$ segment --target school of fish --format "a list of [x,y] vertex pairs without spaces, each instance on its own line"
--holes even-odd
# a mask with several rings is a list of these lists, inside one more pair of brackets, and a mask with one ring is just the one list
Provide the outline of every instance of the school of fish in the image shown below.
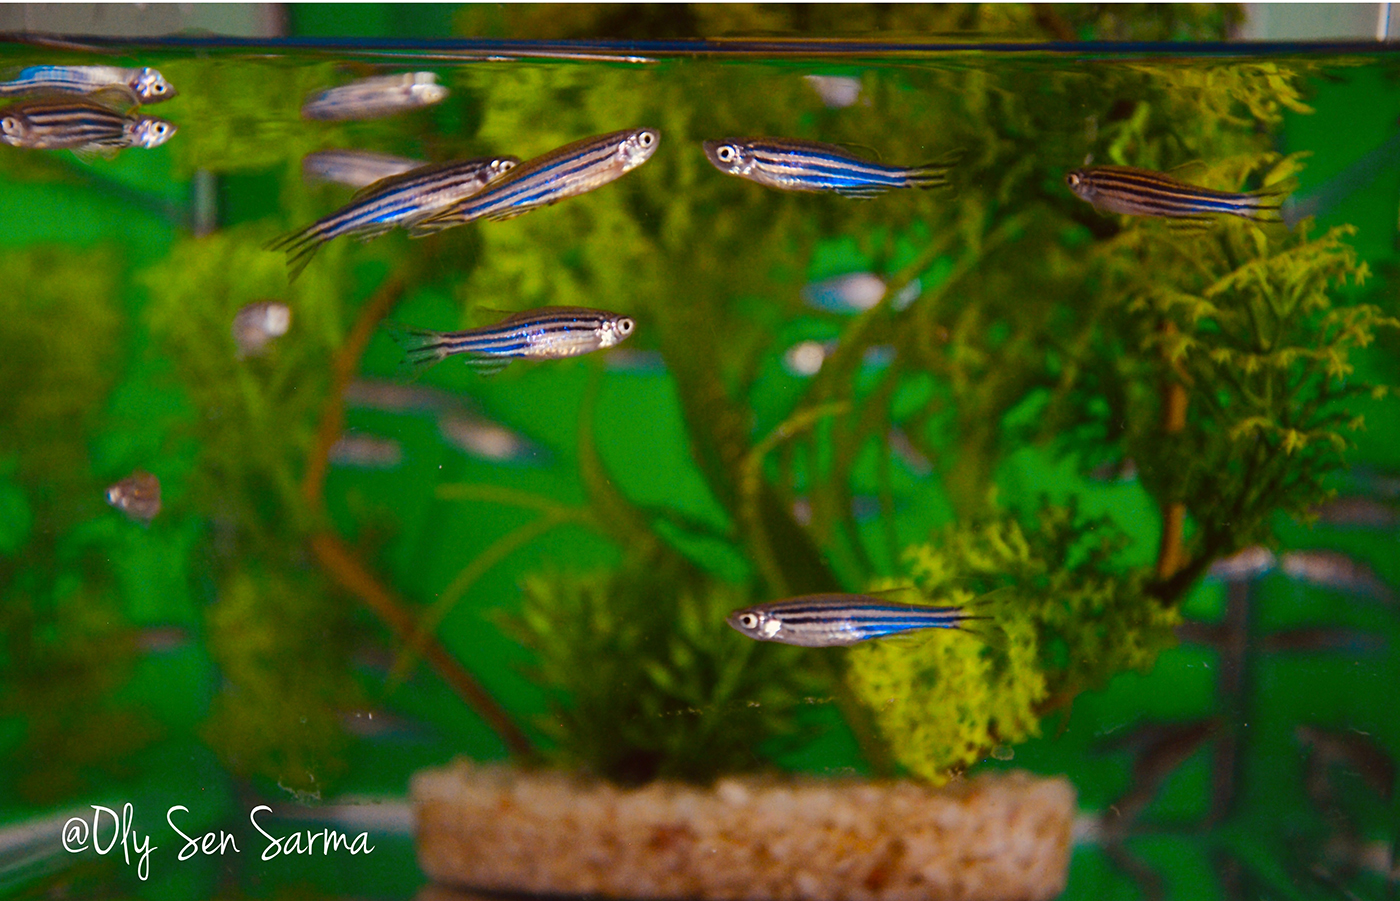
[[[325,243],[345,235],[365,241],[398,229],[417,239],[472,222],[507,220],[604,187],[653,158],[662,138],[656,128],[635,127],[577,140],[529,159],[503,155],[432,162],[358,149],[321,150],[303,157],[303,176],[308,183],[334,183],[358,189],[348,204],[266,245],[287,255],[289,280],[297,277]],[[123,148],[158,148],[176,134],[176,124],[138,110],[177,97],[175,87],[151,67],[35,65],[0,83],[0,97],[18,99],[0,111],[0,143],[29,150],[71,150],[83,158],[114,155]],[[787,137],[729,137],[703,141],[700,150],[716,170],[769,189],[868,200],[893,190],[946,188],[957,162],[956,151],[919,165],[888,165],[870,161],[838,144]],[[494,373],[513,360],[557,360],[616,347],[632,335],[637,323],[629,316],[602,309],[547,307],[504,314],[496,324],[456,332],[389,326],[409,365],[419,368],[457,355],[482,374]],[[834,647],[929,630],[963,631],[974,617],[961,607],[894,603],[872,595],[831,593],[778,600],[733,611],[726,622],[748,638],[808,647]],[[1296,219],[1279,185],[1248,192],[1230,192],[1194,185],[1165,173],[1119,165],[1085,166],[1068,171],[1064,183],[1073,195],[1103,213],[1204,225],[1222,215],[1292,225]],[[541,448],[432,389],[357,381],[346,390],[345,402],[397,412],[426,411],[438,416],[442,436],[468,453],[496,462],[541,458]],[[451,94],[432,71],[370,76],[307,97],[300,114],[307,120],[346,121],[394,115],[438,104]],[[1388,594],[1373,573],[1339,555],[1297,550],[1278,559],[1261,547],[1213,565],[1209,575],[1224,580],[1253,579],[1279,565],[1288,575],[1373,594]],[[807,286],[802,295],[814,308],[859,312],[883,301],[906,306],[920,294],[915,280],[889,302],[885,280],[875,273],[854,273]],[[238,309],[230,326],[238,358],[259,356],[290,329],[293,311],[282,301],[267,300]],[[161,511],[159,479],[139,469],[107,490],[107,501],[135,521],[148,525]],[[398,442],[349,431],[332,448],[331,463],[392,468],[403,459]],[[794,376],[807,377],[819,370],[829,344],[808,339],[789,347],[783,363]],[[808,76],[808,81],[833,110],[852,105],[861,93],[858,79]],[[1389,510],[1367,508],[1372,524],[1395,521]],[[927,474],[925,462],[909,464],[916,474]]]

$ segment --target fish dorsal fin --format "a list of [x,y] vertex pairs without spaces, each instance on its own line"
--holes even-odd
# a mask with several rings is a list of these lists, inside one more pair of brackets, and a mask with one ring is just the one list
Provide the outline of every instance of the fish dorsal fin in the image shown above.
[[1166,170],[1166,174],[1180,181],[1187,182],[1195,182],[1201,180],[1206,173],[1208,168],[1202,160],[1193,160],[1185,162]]
[[452,165],[452,163],[428,163],[409,170],[379,179],[356,190],[348,202],[352,204],[410,178],[419,177],[429,170]]

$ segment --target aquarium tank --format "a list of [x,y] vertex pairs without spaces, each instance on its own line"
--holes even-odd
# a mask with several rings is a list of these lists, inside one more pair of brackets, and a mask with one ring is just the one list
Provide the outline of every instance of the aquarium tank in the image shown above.
[[[27,898],[430,898],[406,793],[414,774],[461,759],[631,790],[671,783],[706,789],[734,776],[909,783],[955,792],[986,773],[1064,777],[1077,795],[1065,899],[1396,898],[1397,805],[1400,482],[1400,69],[1390,43],[1242,43],[1243,8],[1212,5],[548,5],[284,6],[277,37],[4,35],[0,175],[0,895]],[[736,612],[817,594],[836,620],[943,609],[942,627],[816,642],[745,631]],[[305,846],[333,829],[345,844]]]

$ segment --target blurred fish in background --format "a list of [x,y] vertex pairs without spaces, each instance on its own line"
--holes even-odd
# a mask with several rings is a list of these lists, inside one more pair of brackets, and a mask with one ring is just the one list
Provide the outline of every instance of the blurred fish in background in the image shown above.
[[121,511],[134,521],[147,526],[161,511],[161,487],[158,478],[150,473],[139,469],[107,489],[107,500],[110,505]]
[[1285,553],[1278,559],[1281,570],[1292,579],[1335,590],[1388,600],[1394,596],[1392,590],[1370,567],[1340,552],[1328,550],[1297,550]]
[[335,183],[354,188],[362,188],[380,180],[402,174],[425,165],[425,161],[370,151],[347,149],[333,149],[310,153],[304,156],[302,162],[303,179],[309,184],[320,183]]
[[400,444],[397,440],[356,432],[346,432],[332,445],[328,457],[330,464],[338,466],[365,469],[393,469],[403,462],[403,452]]
[[842,76],[808,75],[803,78],[818,94],[826,107],[834,109],[853,106],[859,98],[861,90],[861,82],[859,78]]
[[264,301],[245,306],[236,313],[232,325],[232,333],[237,349],[238,359],[261,355],[272,340],[287,333],[291,320],[291,310],[286,304],[276,301]]
[[[802,298],[807,305],[817,309],[841,313],[862,312],[875,306],[884,296],[887,284],[883,278],[871,272],[858,272],[809,283],[801,289]],[[919,297],[922,289],[919,279],[914,279],[891,299],[891,307],[897,311],[905,309]]]
[[302,117],[309,120],[341,121],[379,118],[438,103],[448,96],[449,89],[436,83],[437,75],[431,72],[415,72],[405,74],[370,77],[320,92],[307,99],[301,110]]
[[1275,554],[1267,548],[1259,545],[1254,545],[1243,549],[1228,557],[1218,559],[1211,564],[1207,571],[1207,577],[1226,582],[1249,581],[1258,578],[1272,570],[1278,562]]

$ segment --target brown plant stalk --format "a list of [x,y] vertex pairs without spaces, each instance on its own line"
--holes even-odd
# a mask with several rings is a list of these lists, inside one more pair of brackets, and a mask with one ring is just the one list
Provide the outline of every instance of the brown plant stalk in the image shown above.
[[[324,523],[324,487],[330,451],[344,429],[343,392],[358,369],[359,362],[377,326],[406,290],[402,277],[391,275],[366,303],[332,364],[332,383],[322,411],[316,439],[307,460],[301,491],[310,510]],[[385,586],[338,536],[326,528],[317,529],[309,539],[310,549],[331,581],[358,597],[401,642],[408,642],[417,632],[417,620],[406,604]],[[534,759],[535,751],[528,738],[487,691],[432,635],[417,637],[420,653],[441,678],[498,734],[512,755],[525,760]]]

